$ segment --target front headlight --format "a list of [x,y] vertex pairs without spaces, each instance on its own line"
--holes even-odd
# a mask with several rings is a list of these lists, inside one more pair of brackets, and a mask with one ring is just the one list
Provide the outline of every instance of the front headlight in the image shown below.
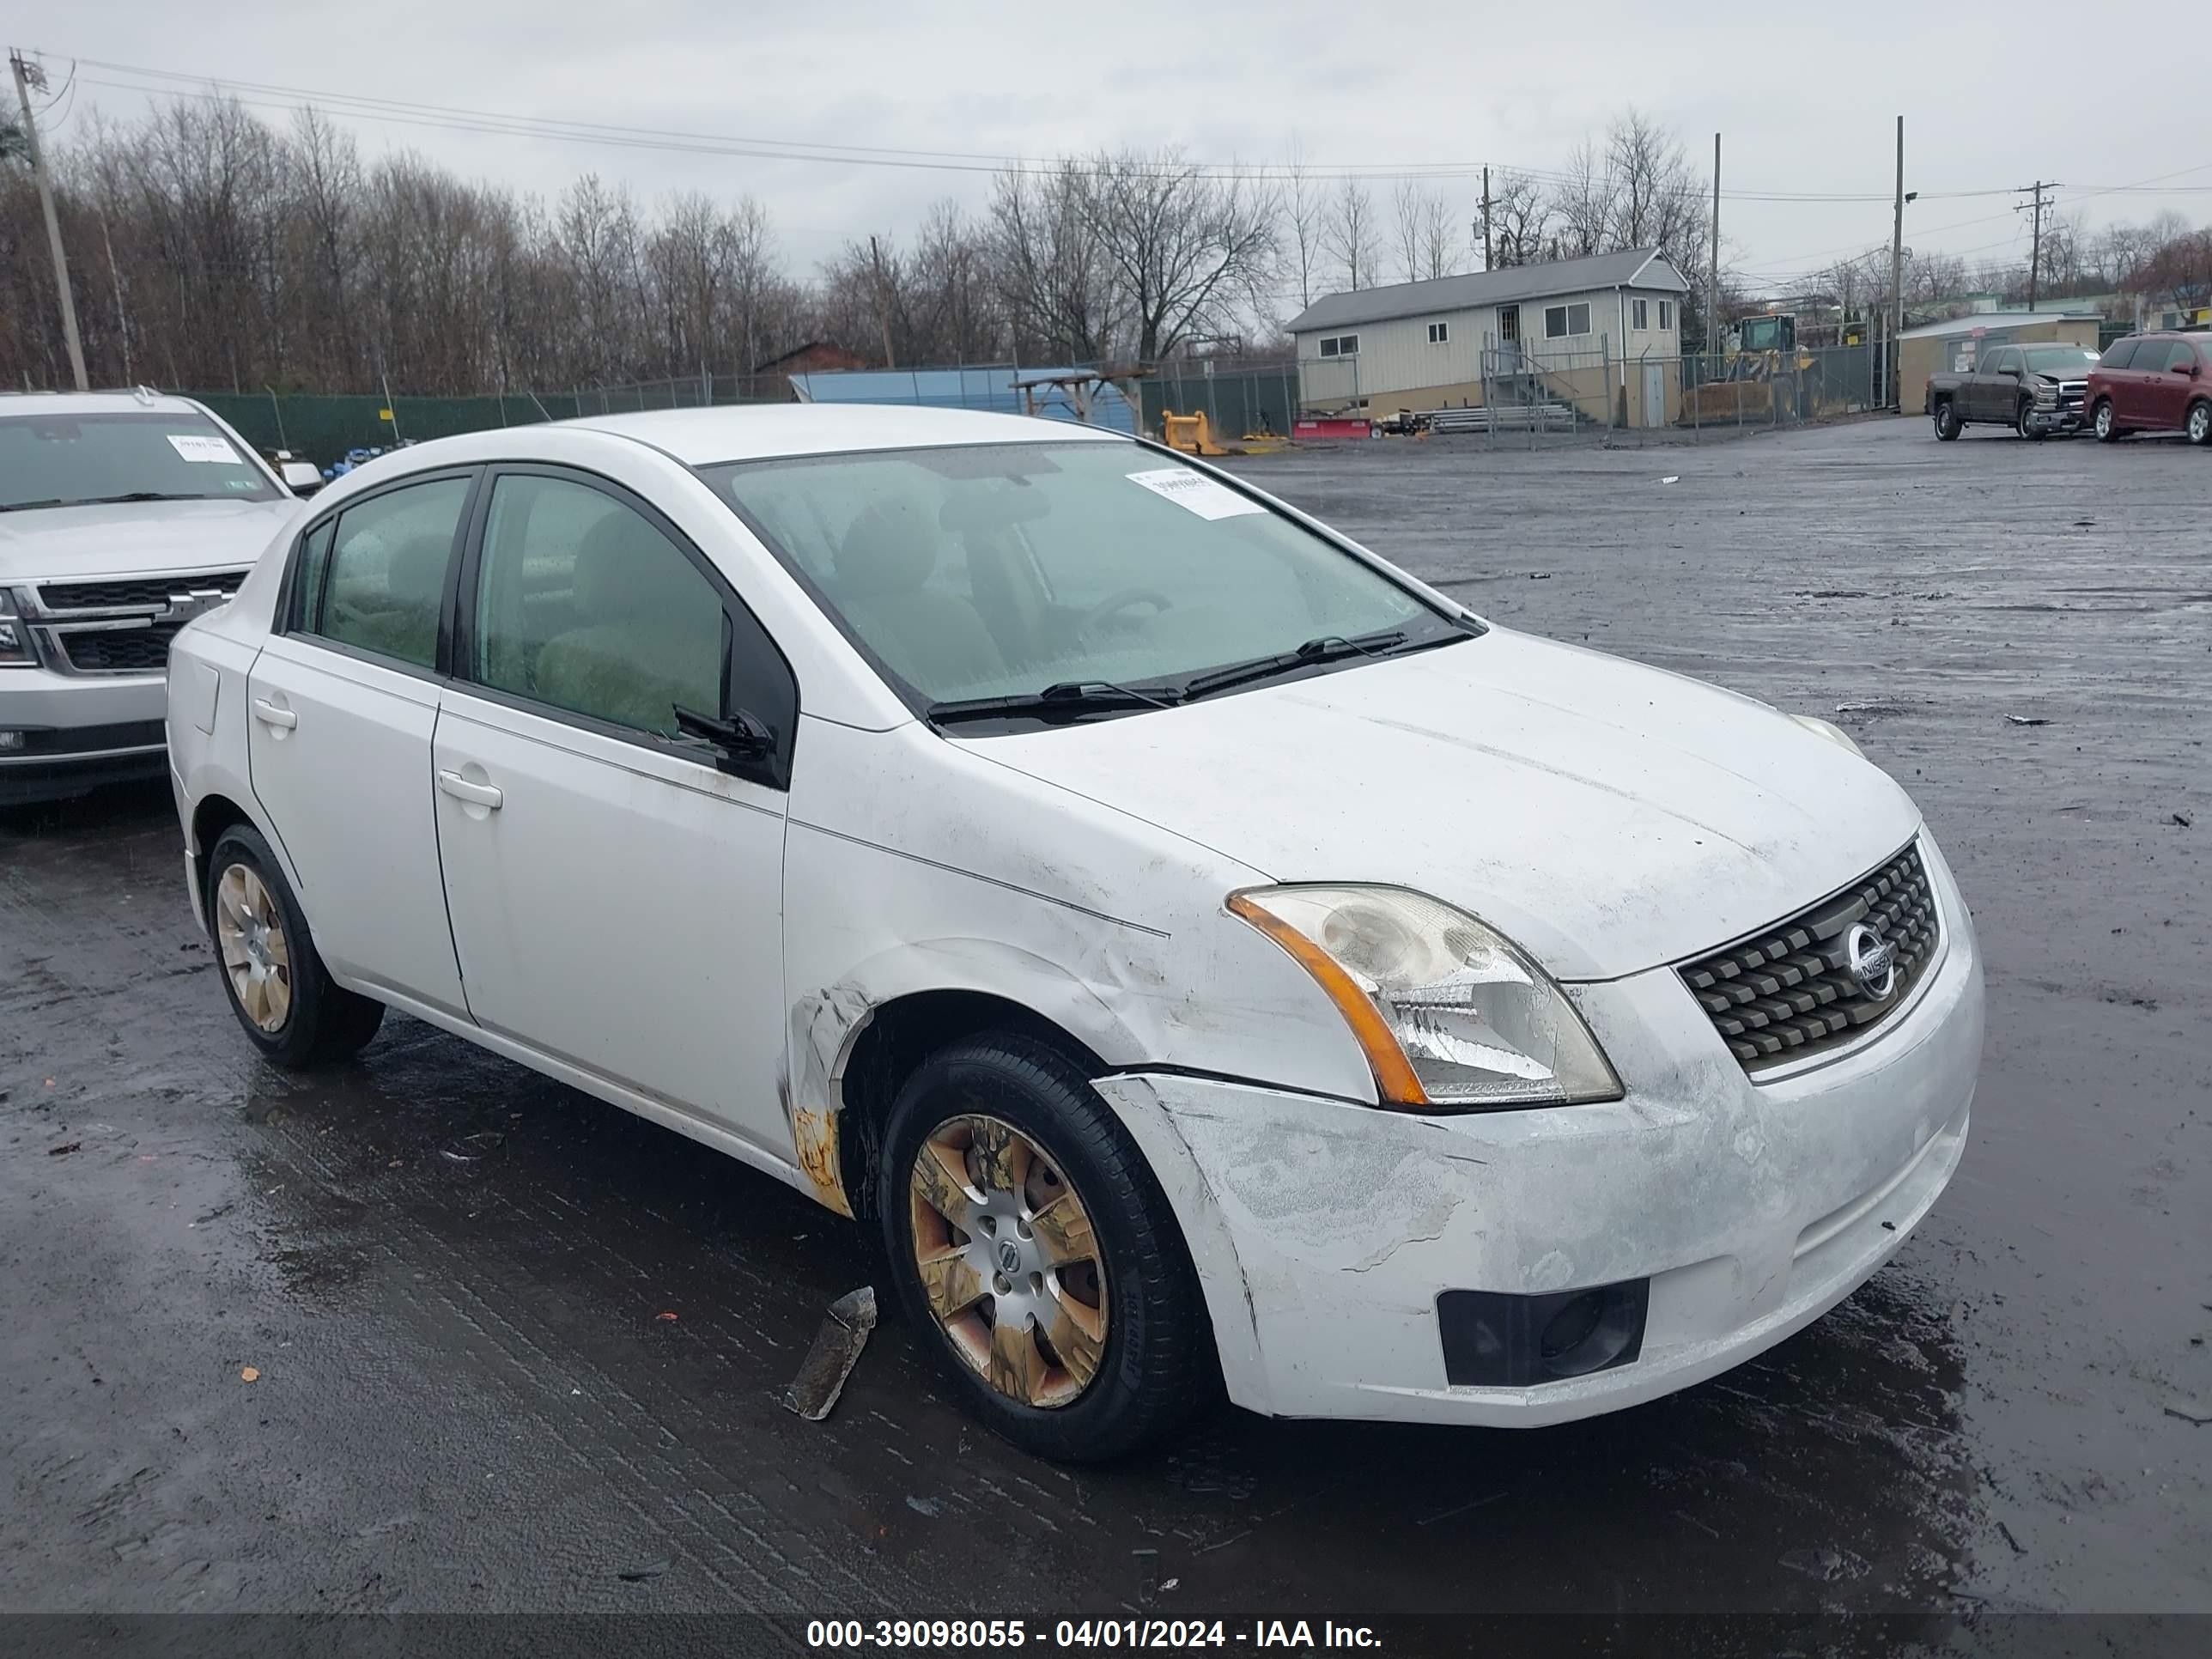
[[0,586],[0,667],[36,665],[37,659],[33,650],[28,631],[15,609],[9,589]]
[[1848,733],[1834,723],[1815,716],[1796,714],[1790,717],[1803,727],[1821,736],[1845,749],[1855,757],[1864,758],[1863,750]]
[[1273,939],[1310,972],[1342,1012],[1370,1064],[1382,1104],[1399,1108],[1475,1109],[1583,1103],[1620,1098],[1622,1087],[1595,1042],[1559,986],[1517,947],[1474,918],[1439,901],[1402,889],[1378,886],[1300,885],[1251,890],[1231,896],[1227,908]]

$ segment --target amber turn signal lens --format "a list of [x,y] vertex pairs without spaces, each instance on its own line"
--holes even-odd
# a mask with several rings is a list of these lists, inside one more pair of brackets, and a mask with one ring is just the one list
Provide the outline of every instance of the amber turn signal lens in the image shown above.
[[1267,935],[1302,965],[1337,1006],[1367,1059],[1382,1103],[1396,1107],[1425,1108],[1431,1103],[1389,1026],[1373,1001],[1333,957],[1301,933],[1243,893],[1231,895],[1225,902],[1229,910]]

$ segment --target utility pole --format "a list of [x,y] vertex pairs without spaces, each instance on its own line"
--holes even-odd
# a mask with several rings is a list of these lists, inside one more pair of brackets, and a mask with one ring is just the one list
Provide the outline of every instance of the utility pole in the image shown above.
[[1710,253],[1710,293],[1705,343],[1709,362],[1720,345],[1720,234],[1721,135],[1716,132],[1714,146],[1713,197]]
[[46,87],[43,68],[25,59],[20,52],[11,51],[9,60],[21,110],[25,143],[40,200],[56,275],[65,342],[77,392],[88,392],[88,383],[60,229],[29,95],[30,86]]
[[1901,409],[1899,398],[1899,348],[1903,325],[1902,273],[1902,211],[1905,198],[1904,188],[1904,117],[1897,116],[1895,190],[1890,292],[1891,324],[1886,370],[1886,402],[1893,409]]
[[872,270],[874,276],[882,343],[886,369],[895,368],[886,283],[877,238],[872,234],[870,240]]
[[2039,288],[2040,228],[2045,208],[2045,192],[2061,187],[2057,181],[2038,181],[2032,185],[2021,188],[2019,193],[2031,193],[2032,203],[2016,204],[2014,211],[2033,211],[2031,263],[2028,285],[2027,308],[2032,313],[2036,308]]
[[1482,170],[1482,228],[1484,248],[1484,269],[1486,272],[1494,269],[1494,248],[1492,227],[1492,222],[1489,167],[1486,165]]

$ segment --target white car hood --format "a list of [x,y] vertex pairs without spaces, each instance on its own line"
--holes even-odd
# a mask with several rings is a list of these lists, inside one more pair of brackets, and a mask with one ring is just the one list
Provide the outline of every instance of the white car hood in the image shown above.
[[301,503],[293,497],[268,499],[141,502],[20,510],[0,514],[0,583],[72,580],[252,565]]
[[1917,833],[1918,811],[1886,774],[1762,703],[1696,681],[1574,647],[1498,629],[1469,642],[1165,710],[1075,726],[962,741],[975,752],[1168,829],[1283,881],[1358,881],[1404,885],[1455,903],[1510,934],[1564,980],[1610,979],[1699,954],[1801,909],[1879,866]]

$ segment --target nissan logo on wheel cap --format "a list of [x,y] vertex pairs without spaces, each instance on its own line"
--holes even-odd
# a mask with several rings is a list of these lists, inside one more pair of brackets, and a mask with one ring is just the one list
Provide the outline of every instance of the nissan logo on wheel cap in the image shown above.
[[1852,926],[1846,938],[1846,964],[1852,976],[1863,993],[1878,1002],[1889,997],[1895,986],[1896,944],[1881,939],[1870,927],[1863,923]]

